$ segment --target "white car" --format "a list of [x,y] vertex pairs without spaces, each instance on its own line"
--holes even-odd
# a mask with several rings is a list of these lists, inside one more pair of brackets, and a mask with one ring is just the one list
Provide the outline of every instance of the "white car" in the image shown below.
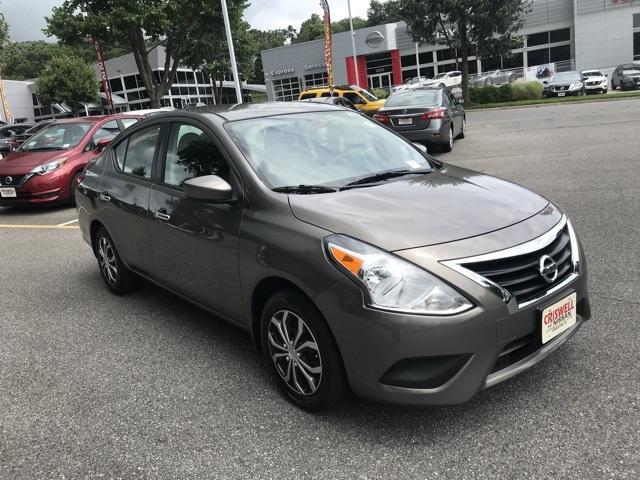
[[434,87],[446,87],[450,88],[461,85],[462,81],[462,73],[459,71],[449,71],[451,72],[441,73],[437,75],[432,79],[426,82],[426,86]]
[[408,80],[403,84],[392,87],[392,92],[394,93],[402,91],[407,91],[414,90],[421,87],[425,86],[429,80],[425,77],[419,77],[421,78],[415,77]]
[[587,70],[581,72],[586,93],[607,93],[608,89],[608,77],[601,72],[597,70]]

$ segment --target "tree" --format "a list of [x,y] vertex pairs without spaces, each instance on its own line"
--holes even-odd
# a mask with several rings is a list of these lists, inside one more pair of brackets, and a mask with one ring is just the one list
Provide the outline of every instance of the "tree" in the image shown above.
[[[52,15],[46,18],[47,23],[46,34],[56,36],[66,45],[86,44],[87,40],[94,35],[100,39],[103,45],[126,43],[133,55],[153,109],[159,107],[161,98],[167,93],[173,82],[177,68],[184,60],[187,53],[202,47],[201,39],[205,37],[218,39],[225,36],[220,2],[208,0],[65,0],[60,7],[54,7]],[[155,76],[150,65],[148,42],[162,42],[166,55],[161,75]],[[247,6],[247,0],[228,0],[229,16],[236,21]]]
[[2,48],[7,42],[9,38],[9,34],[8,31],[9,29],[8,24],[5,18],[3,13],[0,13],[0,48]]
[[401,13],[407,24],[414,41],[421,43],[431,43],[448,44],[452,49],[456,49],[462,61],[462,88],[464,101],[469,102],[468,69],[468,58],[474,49],[479,56],[490,56],[506,52],[515,46],[517,32],[523,25],[531,4],[531,0],[400,0]]
[[[350,24],[348,18],[344,18],[335,22],[332,22],[331,27],[332,33],[338,33],[348,31],[350,30]],[[367,21],[358,16],[352,17],[353,25],[354,30],[357,29],[363,28],[367,26]]]
[[92,67],[77,57],[66,55],[59,55],[53,59],[46,65],[36,83],[36,93],[45,104],[52,104],[57,103],[64,104],[71,108],[76,117],[80,103],[89,103],[98,101],[99,84],[96,78],[96,74]]
[[319,14],[313,13],[310,18],[301,23],[300,29],[295,39],[291,40],[293,44],[324,38],[324,33],[323,22]]
[[3,77],[16,80],[21,80],[37,78],[44,67],[54,56],[63,53],[63,49],[56,44],[39,41],[27,41],[23,42],[18,42],[8,43],[0,53],[0,62],[2,65]]
[[367,13],[367,26],[373,26],[397,22],[403,20],[400,10],[400,0],[389,0],[385,1],[375,0],[371,0]]
[[256,29],[249,30],[253,40],[254,48],[253,75],[247,78],[252,82],[261,84],[265,84],[264,70],[260,53],[264,50],[280,47],[289,43],[296,37],[296,31],[291,25],[284,29],[277,29],[264,31]]

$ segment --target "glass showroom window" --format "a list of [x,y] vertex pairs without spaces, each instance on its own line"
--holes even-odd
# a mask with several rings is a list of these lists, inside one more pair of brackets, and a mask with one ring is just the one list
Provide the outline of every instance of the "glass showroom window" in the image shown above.
[[273,80],[273,87],[275,95],[276,101],[292,101],[297,100],[300,92],[300,83],[298,77],[290,77],[288,78]]
[[634,61],[640,61],[640,13],[638,14],[634,14],[633,17],[634,38],[633,43],[633,57]]
[[305,88],[310,88],[318,86],[323,86],[328,85],[328,75],[326,71],[325,72],[310,74],[304,76]]
[[571,32],[570,28],[566,28],[527,35],[527,54],[529,66],[534,66],[551,63],[567,62],[566,68],[570,69],[571,53]]

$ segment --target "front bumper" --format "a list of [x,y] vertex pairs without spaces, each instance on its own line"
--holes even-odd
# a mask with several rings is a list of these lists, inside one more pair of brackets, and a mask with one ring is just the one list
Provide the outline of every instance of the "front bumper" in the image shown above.
[[[0,205],[5,207],[20,206],[30,206],[61,203],[67,201],[69,197],[69,184],[68,176],[64,170],[61,169],[42,176],[35,175],[15,185],[5,185],[16,189],[16,197],[6,197],[0,198]],[[26,173],[0,173],[0,179],[8,175],[24,177]]]
[[542,94],[546,97],[572,96],[577,96],[581,94],[582,93],[582,89],[575,89],[573,90],[565,90],[561,91],[549,90],[544,90]]
[[[314,299],[330,326],[342,355],[345,368],[352,390],[358,395],[375,400],[408,404],[458,404],[469,400],[479,391],[503,381],[531,367],[549,355],[572,337],[590,316],[590,308],[587,290],[587,276],[584,256],[581,251],[581,272],[563,288],[521,308],[512,300],[508,305],[499,296],[456,272],[434,266],[430,270],[462,291],[476,306],[470,310],[457,315],[445,317],[399,314],[371,309],[363,305],[363,295],[359,287],[346,279]],[[541,340],[541,311],[575,291],[576,295],[577,321],[575,325],[544,345]],[[417,377],[410,378],[411,372],[406,368],[394,377],[407,380],[402,387],[386,380],[397,366],[414,360],[413,374],[417,368],[429,369],[431,373],[422,372],[425,388],[406,386]],[[408,251],[400,255],[416,263],[422,249]]]

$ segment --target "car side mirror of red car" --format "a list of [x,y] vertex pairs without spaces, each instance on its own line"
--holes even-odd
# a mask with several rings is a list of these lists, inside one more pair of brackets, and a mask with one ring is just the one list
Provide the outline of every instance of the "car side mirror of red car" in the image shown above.
[[104,137],[106,138],[101,138],[97,143],[94,150],[97,153],[101,153],[109,144],[113,137]]

